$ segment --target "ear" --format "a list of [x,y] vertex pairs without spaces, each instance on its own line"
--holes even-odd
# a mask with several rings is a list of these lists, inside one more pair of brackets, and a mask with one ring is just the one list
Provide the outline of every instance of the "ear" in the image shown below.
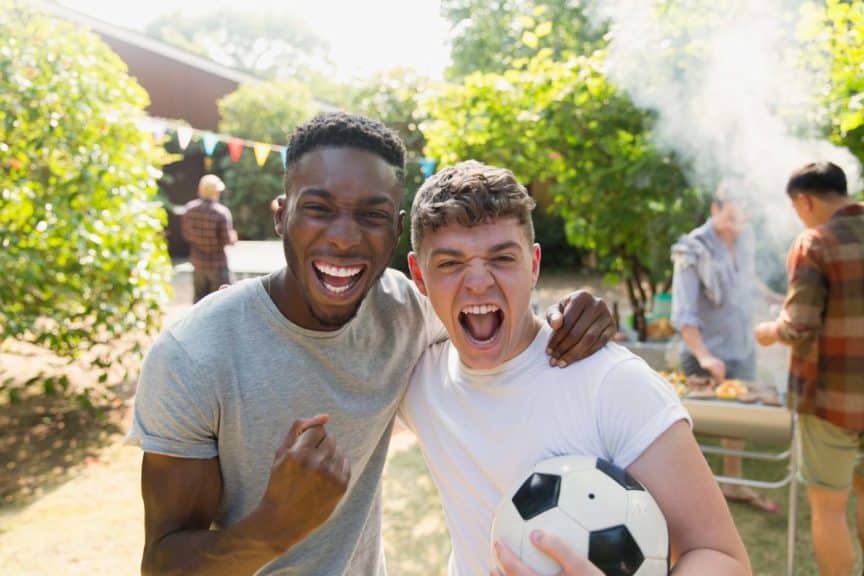
[[277,236],[282,237],[283,233],[283,223],[285,216],[285,209],[286,203],[284,195],[280,195],[277,199],[277,209],[274,214],[274,229]]
[[421,294],[428,296],[422,273],[416,253],[412,251],[408,255],[408,263],[411,277]]
[[534,243],[532,247],[532,260],[531,264],[532,280],[532,288],[535,286],[539,278],[541,258],[541,248],[539,243]]

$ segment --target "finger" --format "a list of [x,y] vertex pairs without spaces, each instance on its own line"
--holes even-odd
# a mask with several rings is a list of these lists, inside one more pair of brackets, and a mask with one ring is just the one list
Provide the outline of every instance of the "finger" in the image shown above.
[[577,554],[560,538],[551,534],[548,534],[540,530],[533,530],[530,535],[531,541],[535,547],[547,555],[561,567],[563,574],[600,574],[599,570],[591,564],[589,560]]
[[309,426],[299,435],[292,449],[301,450],[306,449],[311,450],[317,448],[326,435],[326,432],[323,425]]
[[562,309],[563,311],[563,303],[557,303],[548,307],[546,313],[546,317],[547,323],[556,331],[561,325],[563,318]]
[[560,323],[557,328],[550,323],[550,325],[555,330],[547,345],[547,353],[552,354],[559,348],[561,342],[568,334],[573,326],[590,306],[590,304],[593,299],[587,292],[579,292],[574,294],[568,295],[566,299],[559,304],[562,316]]
[[275,454],[274,460],[278,460],[286,451],[293,447],[298,438],[307,427],[312,426],[319,426],[325,424],[329,419],[329,415],[325,414],[319,414],[311,418],[297,419],[293,422],[289,430]]
[[609,321],[604,327],[602,320],[592,325],[582,339],[577,342],[569,349],[563,352],[557,359],[557,366],[563,368],[577,361],[590,356],[602,348],[613,338],[617,331],[613,322]]
[[507,546],[499,542],[495,542],[495,549],[499,562],[504,573],[508,576],[537,576],[537,574],[517,558]]
[[[561,360],[563,355],[572,348],[577,347],[576,352],[584,354],[590,347],[596,339],[594,332],[589,332],[594,325],[599,322],[604,324],[598,331],[598,332],[605,328],[605,321],[602,315],[602,311],[594,307],[583,312],[576,322],[571,323],[565,318],[565,325],[558,331],[562,333],[562,338],[550,354],[551,357],[557,361]],[[562,364],[556,362],[559,366]]]

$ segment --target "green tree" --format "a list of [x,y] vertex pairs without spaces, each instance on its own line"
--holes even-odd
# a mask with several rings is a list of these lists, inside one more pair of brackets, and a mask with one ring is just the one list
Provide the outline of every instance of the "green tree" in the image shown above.
[[810,64],[829,70],[829,81],[824,92],[825,116],[832,141],[849,149],[859,160],[864,159],[864,67],[864,3],[838,0],[827,0],[827,2],[805,4],[800,34],[809,45],[823,50],[810,54]]
[[570,0],[441,0],[442,15],[451,23],[451,54],[452,64],[447,74],[452,79],[462,78],[473,72],[494,72],[501,73],[519,63],[523,59],[533,57],[540,50],[549,49],[555,59],[590,53],[602,45],[605,29],[591,24],[585,11],[585,2]]
[[647,310],[655,292],[669,283],[671,272],[669,247],[677,237],[695,224],[694,215],[703,213],[704,204],[699,192],[688,185],[674,157],[658,151],[651,143],[651,115],[636,108],[608,82],[602,72],[602,53],[558,63],[552,59],[552,50],[542,50],[522,68],[509,70],[501,74],[472,74],[459,86],[450,86],[426,105],[431,120],[422,127],[428,140],[427,153],[447,164],[470,158],[510,168],[520,180],[543,192],[552,212],[563,218],[568,241],[574,246],[597,253],[601,267],[613,278],[621,277],[625,281],[633,310],[639,315]]
[[[307,86],[293,81],[272,81],[253,85],[244,85],[218,102],[221,117],[219,131],[238,137],[272,144],[285,145],[296,126],[313,116],[318,109]],[[278,153],[272,152],[263,166],[259,167],[251,149],[245,149],[238,162],[234,162],[226,155],[222,155],[221,166],[228,191],[224,198],[225,203],[232,209],[235,227],[242,239],[272,239],[273,233],[270,206],[273,199],[283,192],[283,168]]]
[[[375,75],[346,87],[345,107],[354,113],[361,114],[380,121],[398,133],[406,147],[405,195],[403,200],[402,209],[408,213],[416,191],[422,183],[424,179],[418,160],[422,158],[426,140],[420,129],[420,124],[425,118],[419,106],[420,99],[431,85],[430,81],[409,69],[393,69]],[[410,250],[410,235],[406,232],[409,224],[406,216],[406,231],[401,237],[392,261],[394,267],[407,272],[407,255]]]
[[264,77],[295,77],[306,69],[314,69],[327,62],[329,46],[318,34],[308,28],[306,24],[284,9],[268,12],[222,6],[210,11],[194,15],[189,15],[180,10],[159,16],[147,25],[146,32],[153,37],[188,51],[197,53],[230,67]]
[[[20,3],[1,0],[0,5],[0,267],[4,277],[0,285],[0,340],[13,339],[34,343],[72,360],[105,344],[112,344],[114,357],[129,357],[128,350],[113,347],[119,337],[142,332],[151,333],[160,326],[161,308],[169,296],[170,266],[162,233],[165,217],[155,198],[162,151],[138,125],[148,100],[145,91],[127,75],[124,63],[95,36],[73,25],[37,14]],[[99,367],[107,367],[110,360],[101,356],[93,360]],[[139,344],[134,343],[131,352],[140,352]]]

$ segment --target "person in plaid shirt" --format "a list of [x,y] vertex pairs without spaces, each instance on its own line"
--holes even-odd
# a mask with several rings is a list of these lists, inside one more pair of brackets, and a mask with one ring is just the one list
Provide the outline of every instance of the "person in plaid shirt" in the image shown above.
[[182,221],[182,235],[190,245],[190,260],[194,268],[194,302],[197,302],[221,286],[230,283],[229,273],[224,246],[237,242],[237,235],[233,228],[231,211],[218,201],[225,186],[220,178],[210,173],[200,178],[198,190],[199,197],[185,205]]
[[853,545],[846,519],[846,509],[850,488],[854,485],[858,502],[858,535],[864,548],[864,467],[856,463],[864,449],[864,205],[848,197],[846,178],[842,169],[835,164],[823,162],[805,165],[790,177],[786,190],[796,212],[807,228],[796,240],[788,255],[789,288],[783,310],[777,320],[759,324],[755,331],[756,340],[764,346],[780,342],[792,348],[789,376],[790,396],[800,416],[799,439],[802,458],[802,477],[807,484],[812,516],[811,531],[816,558],[822,575],[851,574],[854,560]]

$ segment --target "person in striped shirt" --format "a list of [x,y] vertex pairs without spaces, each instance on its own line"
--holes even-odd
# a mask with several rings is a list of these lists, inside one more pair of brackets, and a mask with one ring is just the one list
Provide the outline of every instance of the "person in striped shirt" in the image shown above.
[[791,347],[789,374],[790,403],[799,412],[802,476],[808,487],[808,496],[812,512],[811,531],[816,558],[822,575],[851,574],[854,560],[853,545],[846,518],[848,496],[853,485],[858,499],[857,512],[858,536],[864,549],[864,465],[856,464],[864,449],[864,205],[848,196],[846,177],[840,166],[827,162],[806,164],[789,178],[786,191],[798,216],[807,228],[796,240],[789,252],[787,263],[789,286],[783,310],[776,321],[760,323],[755,330],[756,340],[764,346],[780,342]]

